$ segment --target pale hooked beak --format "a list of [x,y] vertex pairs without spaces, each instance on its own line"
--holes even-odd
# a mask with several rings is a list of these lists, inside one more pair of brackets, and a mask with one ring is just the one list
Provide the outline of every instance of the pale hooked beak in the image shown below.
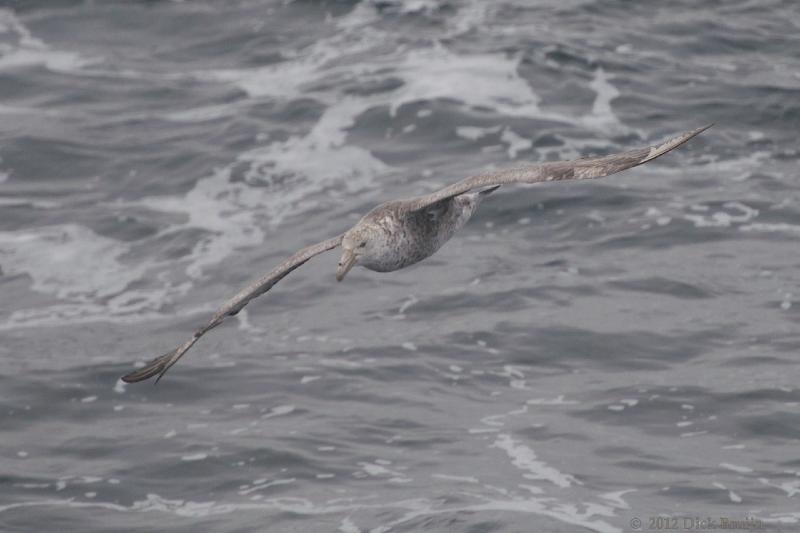
[[352,250],[345,249],[338,264],[336,275],[337,282],[341,282],[349,271],[355,264],[357,261],[357,257]]

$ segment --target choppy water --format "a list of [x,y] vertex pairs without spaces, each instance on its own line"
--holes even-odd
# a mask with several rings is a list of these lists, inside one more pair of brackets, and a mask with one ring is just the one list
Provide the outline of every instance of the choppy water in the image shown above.
[[[551,1],[270,2],[265,0],[158,2],[28,1],[2,3],[0,31],[0,530],[5,531],[524,531],[631,531],[631,521],[655,516],[763,519],[770,530],[795,530],[800,519],[799,296],[800,14],[794,1],[667,2]],[[512,189],[494,195],[460,236],[423,264],[388,276],[357,269],[340,285],[333,281],[337,254],[325,255],[299,270],[229,323],[210,334],[158,385],[123,386],[116,377],[178,343],[226,297],[302,245],[334,235],[380,200],[425,192],[484,168],[633,148],[712,120],[718,126],[659,162],[601,181]]]

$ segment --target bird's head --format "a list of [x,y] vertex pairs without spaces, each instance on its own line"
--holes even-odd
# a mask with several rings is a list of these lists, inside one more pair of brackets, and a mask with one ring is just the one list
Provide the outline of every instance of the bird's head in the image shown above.
[[346,232],[342,241],[342,255],[339,261],[336,276],[337,281],[342,281],[351,268],[363,257],[368,255],[373,250],[377,234],[375,229],[361,222]]

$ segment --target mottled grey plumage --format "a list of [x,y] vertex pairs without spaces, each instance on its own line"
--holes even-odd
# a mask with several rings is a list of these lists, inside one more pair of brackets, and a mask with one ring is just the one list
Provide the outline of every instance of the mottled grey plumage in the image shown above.
[[313,257],[341,245],[344,250],[335,276],[339,282],[355,264],[380,272],[390,272],[414,264],[433,254],[445,243],[469,220],[484,197],[504,184],[589,179],[603,177],[650,161],[670,151],[710,127],[710,125],[681,134],[659,145],[601,157],[540,164],[490,172],[471,177],[424,196],[387,202],[378,206],[362,217],[356,225],[343,234],[302,249],[240,292],[221,307],[205,325],[196,331],[192,337],[177,349],[155,359],[140,369],[123,376],[125,382],[135,382],[158,376],[157,381],[203,335],[221,323],[226,317],[235,315],[252,299],[270,290],[278,281]]

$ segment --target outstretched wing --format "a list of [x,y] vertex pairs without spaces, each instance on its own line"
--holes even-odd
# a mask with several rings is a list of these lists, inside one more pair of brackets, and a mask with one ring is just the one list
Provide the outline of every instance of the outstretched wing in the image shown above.
[[277,283],[291,272],[302,265],[315,256],[339,246],[343,238],[343,234],[325,241],[303,248],[234,296],[223,305],[213,316],[208,323],[196,331],[193,336],[178,348],[153,360],[143,367],[122,377],[123,381],[130,383],[142,381],[158,375],[156,382],[161,379],[168,369],[173,365],[196,343],[199,338],[222,322],[229,316],[235,315],[254,298],[268,291]]
[[653,160],[681,145],[713,125],[713,123],[679,135],[661,144],[597,158],[587,158],[570,161],[551,162],[490,172],[468,178],[427,195],[409,200],[409,210],[418,210],[445,199],[460,195],[477,188],[514,183],[531,183],[564,180],[575,180],[599,178],[625,170]]

